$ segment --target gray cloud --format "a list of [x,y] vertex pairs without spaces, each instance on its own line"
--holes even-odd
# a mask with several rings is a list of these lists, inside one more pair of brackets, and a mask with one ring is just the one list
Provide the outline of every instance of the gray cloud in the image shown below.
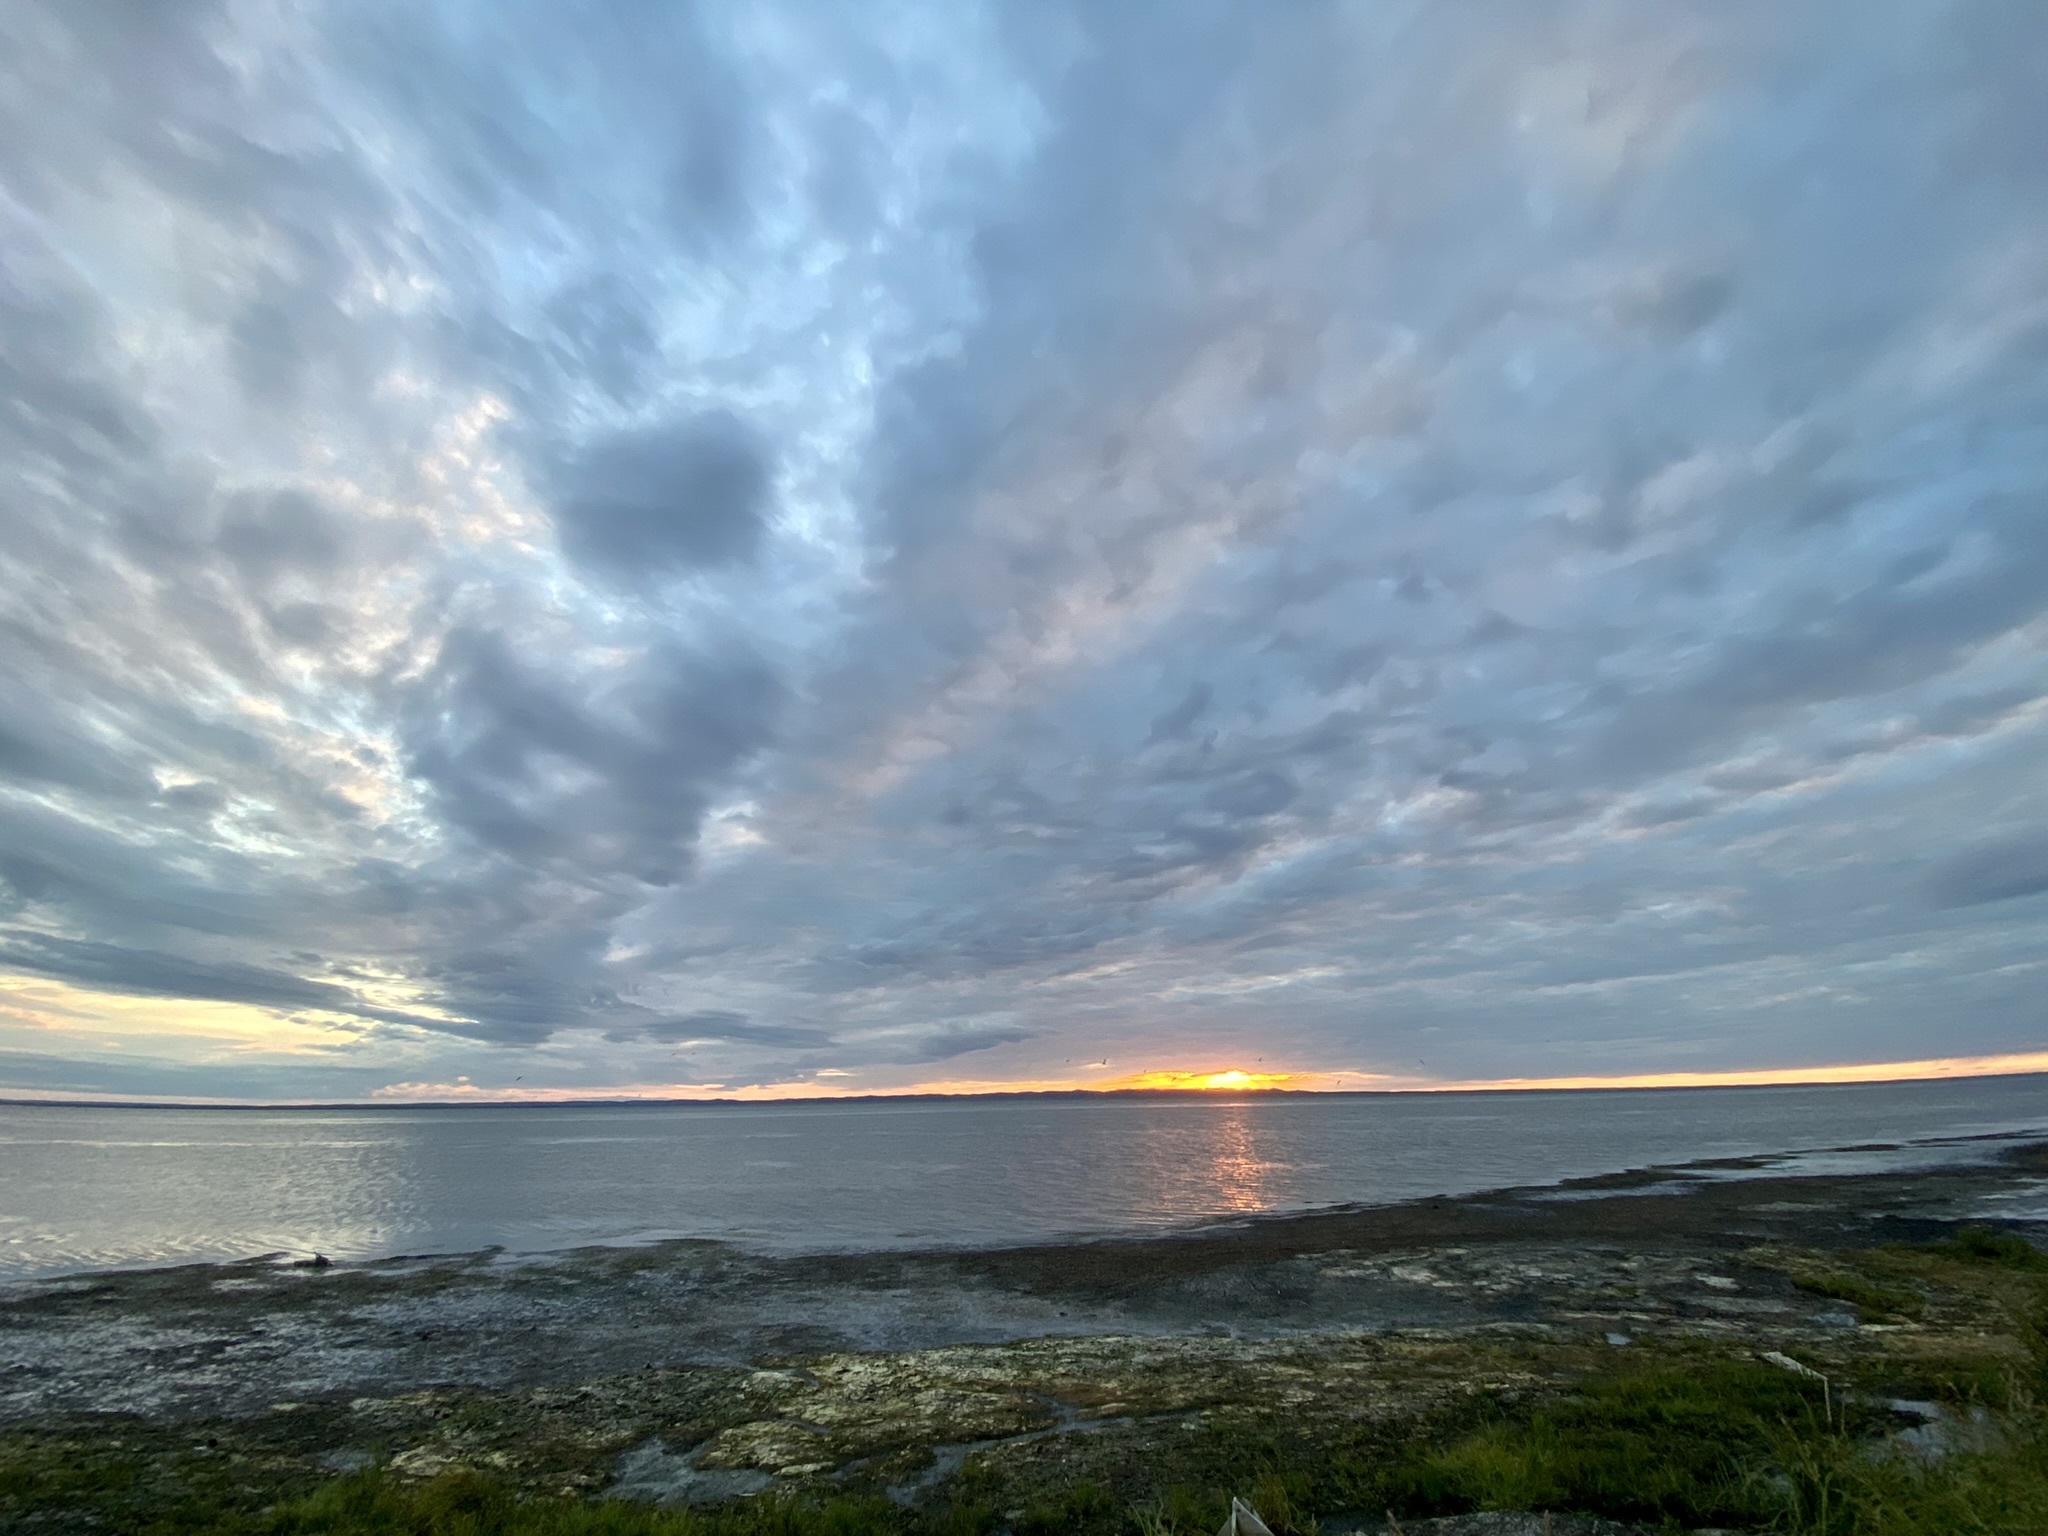
[[360,1001],[346,989],[304,979],[285,972],[234,961],[206,962],[189,957],[21,932],[0,947],[0,963],[12,969],[123,993],[248,1003],[271,1008],[357,1011]]
[[[649,368],[659,359],[659,348],[644,301],[626,280],[614,273],[603,273],[565,286],[548,301],[545,313],[551,329],[549,343],[556,365],[568,374],[588,376],[619,404],[631,403],[643,393]],[[592,487],[601,495],[603,486]]]
[[1161,741],[1186,737],[1195,723],[1207,708],[1213,697],[1213,689],[1207,684],[1198,680],[1190,684],[1187,692],[1178,703],[1153,718],[1147,738],[1148,745]]
[[[734,1085],[839,1071],[881,1086],[966,1055],[989,1078],[1040,1076],[1071,1057],[1543,1073],[1913,1056],[2038,1045],[2038,786],[2048,751],[2036,633],[2048,604],[2043,119],[2044,22],[2025,9],[1965,3],[1770,11],[1549,0],[1493,15],[1194,6],[914,7],[882,25],[783,0],[757,25],[725,5],[472,8],[368,2],[251,21],[229,7],[26,3],[0,16],[0,175],[0,920],[0,968],[76,988],[358,1017],[333,1083],[518,1065],[527,1082],[659,1083],[683,1046]],[[58,1055],[20,1083],[146,1080]],[[164,1056],[166,1092],[203,1081]]]
[[954,1060],[963,1056],[1029,1040],[1037,1031],[1022,1027],[992,1025],[941,1029],[917,1042],[905,1053],[893,1059],[906,1064],[923,1064]]
[[1949,862],[1932,880],[1936,899],[1944,905],[1962,907],[2019,899],[2048,892],[2048,837],[2037,834],[1974,850]]
[[619,433],[584,449],[561,473],[554,518],[565,549],[572,558],[604,574],[632,578],[750,557],[761,540],[771,476],[764,449],[730,412],[711,411],[652,428]]
[[460,628],[447,636],[436,664],[410,702],[405,739],[412,773],[431,788],[445,817],[486,848],[519,861],[565,860],[600,877],[616,873],[657,885],[672,882],[685,870],[710,787],[767,742],[781,693],[776,677],[750,656],[709,659],[659,650],[595,699],[515,658],[502,635]]
[[812,1025],[753,1023],[746,1015],[728,1010],[709,1009],[687,1014],[654,1018],[609,1032],[608,1038],[622,1041],[641,1040],[667,1045],[720,1043],[786,1048],[830,1046],[829,1033]]
[[16,1094],[26,1089],[47,1096],[88,1095],[145,1101],[165,1097],[246,1099],[269,1103],[302,1101],[367,1100],[390,1080],[388,1071],[334,1060],[196,1065],[169,1055],[144,1055],[112,1060],[56,1056],[23,1050],[0,1051],[0,1077]]

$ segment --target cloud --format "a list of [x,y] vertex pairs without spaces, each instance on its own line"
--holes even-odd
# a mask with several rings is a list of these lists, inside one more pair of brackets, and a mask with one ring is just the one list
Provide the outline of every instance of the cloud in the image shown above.
[[243,1003],[282,1009],[323,1009],[348,1013],[359,1011],[360,1000],[346,989],[272,969],[234,961],[207,962],[182,956],[30,933],[18,933],[0,946],[0,966],[34,975],[47,976],[93,988],[124,993]]
[[519,661],[501,634],[463,628],[448,635],[435,665],[410,700],[404,740],[410,770],[430,789],[447,820],[489,850],[519,861],[561,862],[600,878],[617,873],[658,886],[676,880],[687,867],[710,787],[768,742],[782,690],[774,674],[749,655],[707,658],[669,650],[653,651],[592,696]]
[[955,1059],[961,1056],[1029,1040],[1037,1031],[1016,1025],[989,1025],[941,1029],[917,1042],[906,1054],[896,1059],[911,1064],[924,1064]]
[[13,1092],[51,1098],[93,1097],[144,1101],[168,1097],[276,1102],[366,1101],[389,1080],[388,1075],[335,1060],[192,1062],[165,1053],[130,1054],[114,1059],[54,1055],[28,1050],[0,1050],[0,1078]]
[[610,1031],[606,1038],[621,1041],[642,1040],[665,1045],[698,1044],[742,1044],[775,1048],[822,1047],[831,1045],[830,1033],[811,1025],[752,1023],[747,1015],[728,1010],[708,1009],[681,1015],[654,1018]]
[[1187,692],[1178,703],[1153,718],[1146,740],[1147,746],[1165,740],[1185,738],[1194,724],[1208,707],[1213,697],[1213,689],[1207,684],[1198,680],[1190,684]]
[[763,449],[731,413],[712,410],[655,428],[630,431],[604,439],[576,455],[561,475],[553,514],[565,551],[575,560],[614,578],[656,575],[748,558],[760,544],[771,473]]
[[648,369],[658,360],[660,350],[644,300],[620,274],[605,272],[565,286],[548,300],[545,311],[550,330],[549,345],[566,372],[591,378],[618,404],[630,403],[643,393]]
[[[896,1085],[969,1051],[992,1080],[1084,1056],[1174,1068],[1187,1056],[1484,1076],[1770,1067],[1781,1059],[1917,1059],[1935,1019],[1985,1055],[2029,1044],[2040,917],[2033,829],[2048,740],[2038,639],[2048,602],[2043,121],[2044,20],[1974,4],[1766,12],[1553,1],[1474,23],[1455,11],[914,5],[857,23],[812,0],[670,8],[420,5],[129,8],[36,1],[0,16],[0,173],[0,973],[115,993],[351,1014],[381,1026],[333,1051],[348,1082],[439,1081],[660,1084],[685,1044],[726,1082]],[[54,1046],[47,1081],[109,1081]],[[164,1084],[206,1082],[196,1047]]]
[[1935,877],[1932,884],[1936,900],[1945,906],[1962,907],[2020,899],[2048,892],[2048,837],[2036,835],[1973,850],[1949,862]]

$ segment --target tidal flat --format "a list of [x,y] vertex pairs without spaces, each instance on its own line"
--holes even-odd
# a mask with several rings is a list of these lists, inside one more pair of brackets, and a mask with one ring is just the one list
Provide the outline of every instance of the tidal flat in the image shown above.
[[810,1533],[1127,1531],[1142,1536],[1214,1531],[1234,1493],[1252,1499],[1280,1532],[1691,1529],[2048,1531],[2048,1142],[2003,1140],[1933,1166],[1828,1174],[1713,1163],[1379,1208],[1250,1218],[1165,1237],[970,1251],[766,1256],[696,1241],[513,1258],[493,1253],[328,1264],[287,1257],[13,1282],[0,1295],[0,1527],[10,1531],[657,1531]]

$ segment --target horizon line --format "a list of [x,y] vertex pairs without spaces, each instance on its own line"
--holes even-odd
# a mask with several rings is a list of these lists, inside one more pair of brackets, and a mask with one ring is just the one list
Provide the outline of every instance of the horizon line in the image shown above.
[[1253,1073],[1238,1069],[1136,1073],[1113,1082],[959,1080],[855,1091],[820,1090],[819,1085],[663,1085],[657,1090],[617,1087],[593,1090],[484,1088],[467,1082],[393,1084],[364,1098],[267,1100],[220,1097],[45,1092],[22,1088],[0,1089],[0,1105],[60,1107],[296,1109],[445,1108],[469,1106],[803,1104],[948,1099],[1051,1097],[1151,1097],[1332,1096],[1623,1091],[1852,1085],[1953,1080],[2048,1074],[2048,1050],[1985,1056],[1788,1068],[1461,1080],[1430,1080],[1364,1072]]

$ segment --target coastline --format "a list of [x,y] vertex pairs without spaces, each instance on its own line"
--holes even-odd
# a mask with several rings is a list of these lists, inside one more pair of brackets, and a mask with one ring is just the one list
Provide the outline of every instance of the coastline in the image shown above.
[[1961,1232],[1985,1225],[2025,1253],[2048,1248],[2048,1137],[1950,1141],[1982,1157],[1866,1172],[1803,1172],[1739,1158],[1375,1207],[1264,1215],[1167,1234],[1000,1248],[763,1255],[700,1239],[516,1257],[492,1252],[323,1265],[262,1260],[17,1280],[0,1287],[0,1469],[33,1486],[52,1456],[115,1458],[85,1482],[132,1475],[198,1484],[232,1466],[240,1498],[274,1502],[358,1473],[404,1487],[472,1473],[501,1480],[521,1497],[705,1505],[774,1492],[801,1499],[876,1496],[913,1511],[992,1483],[1017,1500],[1083,1480],[1129,1502],[1162,1495],[1160,1477],[1225,1478],[1191,1450],[1223,1460],[1284,1422],[1312,1471],[1362,1434],[1424,1445],[1618,1371],[1750,1369],[1767,1353],[1799,1360],[1866,1400],[1941,1403],[1951,1419],[2026,1363],[2025,1319],[2003,1321],[2002,1277],[1937,1257]]
[[1215,1077],[1249,1077],[1244,1072],[1146,1072],[1137,1076],[1172,1081],[1119,1081],[1101,1085],[1076,1083],[1006,1086],[996,1083],[850,1091],[740,1092],[713,1090],[681,1094],[670,1092],[523,1093],[512,1089],[476,1090],[466,1095],[261,1100],[242,1098],[102,1096],[16,1091],[0,1096],[0,1108],[25,1107],[286,1111],[600,1107],[791,1106],[1023,1100],[1215,1099],[1219,1092],[1263,1098],[1397,1098],[1423,1096],[1669,1092],[1931,1083],[2048,1075],[2048,1052],[2028,1051],[1969,1057],[1721,1071],[1490,1079],[1406,1079],[1362,1070],[1279,1073],[1254,1086],[1220,1085]]
[[[1207,1331],[1256,1340],[1323,1331],[1482,1326],[1529,1316],[1523,1296],[1480,1297],[1398,1276],[1402,1256],[1446,1252],[1659,1250],[1698,1259],[1770,1244],[1829,1251],[1933,1240],[1970,1221],[1996,1220],[2048,1243],[2048,1135],[2000,1134],[1693,1162],[1379,1205],[1249,1213],[1158,1231],[998,1246],[768,1252],[692,1237],[513,1254],[500,1249],[319,1263],[290,1255],[17,1277],[0,1282],[6,1339],[0,1361],[0,1423],[41,1411],[250,1412],[273,1400],[463,1384],[491,1390],[557,1383],[613,1370],[734,1365],[797,1353],[909,1350],[1093,1335],[1160,1336]],[[1801,1160],[1850,1155],[1896,1164],[1849,1172],[1802,1172]],[[1328,1261],[1377,1267],[1331,1282]]]
[[1349,1095],[1146,1095],[1142,1104],[1116,1098],[839,1104],[464,1107],[465,1114],[413,1109],[266,1112],[32,1107],[9,1112],[4,1137],[10,1189],[0,1283],[73,1273],[241,1260],[270,1251],[351,1261],[500,1249],[537,1258],[592,1244],[634,1247],[676,1239],[727,1242],[749,1255],[991,1248],[1168,1235],[1254,1209],[1292,1216],[1480,1193],[1500,1187],[1723,1162],[1722,1177],[1825,1168],[1854,1171],[1954,1155],[2010,1134],[2048,1134],[2041,1079],[1992,1088],[1970,1085],[1541,1092],[1465,1096],[1370,1095],[1374,1113],[1357,1112]]

